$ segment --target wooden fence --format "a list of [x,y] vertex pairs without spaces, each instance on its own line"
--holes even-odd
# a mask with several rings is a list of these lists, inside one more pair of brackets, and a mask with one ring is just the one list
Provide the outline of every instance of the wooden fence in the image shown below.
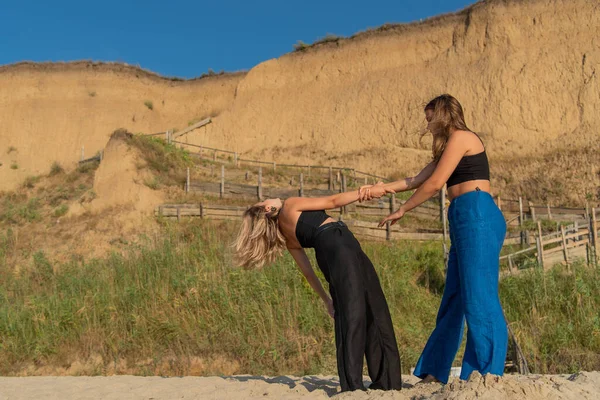
[[[597,247],[599,235],[596,210],[592,208],[588,225],[573,224],[569,226],[561,226],[561,231],[542,236],[541,222],[538,222],[538,232],[535,238],[537,244],[500,257],[500,261],[507,260],[510,274],[518,272],[515,259],[519,256],[534,255],[540,267],[547,268],[561,261],[568,265],[576,258],[585,257],[587,262],[597,265],[598,261]],[[424,229],[413,232],[405,232],[400,227],[387,224],[386,227],[379,227],[377,222],[361,220],[362,216],[383,216],[389,214],[392,205],[383,198],[375,204],[355,204],[356,210],[345,210],[340,209],[327,211],[333,216],[345,221],[355,234],[360,237],[377,240],[441,240],[446,243],[447,233],[443,230],[430,230]],[[199,204],[165,204],[158,206],[155,210],[155,215],[162,217],[176,217],[178,221],[183,217],[198,217],[212,219],[239,219],[247,207]],[[507,237],[505,245],[511,244]]]
[[592,207],[587,223],[582,225],[575,223],[568,226],[560,225],[560,231],[543,236],[542,231],[541,222],[538,221],[537,226],[538,231],[535,237],[536,244],[515,252],[500,257],[500,260],[507,260],[510,274],[517,271],[514,260],[519,256],[534,255],[539,266],[546,269],[559,262],[561,262],[568,266],[576,258],[585,258],[588,264],[597,265],[598,261],[597,247],[598,245],[598,218],[596,210]]
[[[432,229],[430,230],[424,229],[413,232],[408,232],[404,231],[398,226],[392,226],[388,224],[385,228],[378,228],[378,222],[361,220],[351,216],[344,216],[340,209],[327,211],[330,215],[344,221],[352,230],[358,236],[378,240],[441,240],[444,234],[439,230]],[[247,207],[216,205],[210,205],[202,203],[196,204],[165,204],[158,206],[155,210],[156,217],[176,217],[179,221],[185,217],[199,217],[209,219],[239,219],[243,214]],[[379,208],[379,206],[366,207],[374,210]],[[388,209],[385,213],[385,216],[389,213]],[[371,214],[360,214],[363,215],[373,215]]]
[[[186,192],[195,192],[217,196],[221,198],[236,198],[250,200],[262,200],[266,198],[315,197],[331,195],[347,191],[346,175],[342,174],[338,177],[340,182],[336,191],[336,180],[331,170],[325,184],[328,188],[312,187],[305,187],[304,180],[304,174],[300,173],[296,188],[266,187],[262,185],[262,170],[260,166],[257,176],[257,184],[253,185],[225,182],[225,166],[222,164],[220,182],[191,181],[188,169],[185,187]],[[377,201],[361,203],[345,206],[341,213],[354,212],[364,215],[383,217],[396,210],[397,196],[385,196]],[[440,219],[442,215],[439,197],[434,197],[412,211],[411,214],[419,218]]]
[[171,140],[170,142],[180,145],[180,147],[190,147],[197,150],[194,152],[190,152],[191,155],[200,158],[215,161],[213,162],[223,161],[236,167],[240,168],[244,165],[261,166],[277,171],[277,168],[289,168],[296,169],[304,173],[308,176],[319,170],[324,170],[330,173],[344,173],[348,176],[352,176],[356,180],[362,180],[366,185],[370,182],[374,183],[374,180],[389,181],[386,177],[361,171],[348,167],[315,165],[278,163],[273,161],[267,161],[242,158],[240,153],[233,151],[192,144]]

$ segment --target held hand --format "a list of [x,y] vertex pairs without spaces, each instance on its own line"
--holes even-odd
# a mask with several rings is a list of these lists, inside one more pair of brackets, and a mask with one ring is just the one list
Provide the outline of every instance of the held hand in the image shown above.
[[385,218],[379,223],[378,227],[382,227],[386,225],[387,222],[390,222],[390,225],[393,225],[400,219],[404,216],[405,212],[402,207],[395,212],[389,215]]
[[367,194],[368,192],[372,186],[373,185],[364,185],[359,188],[359,202],[362,202],[366,200],[367,198]]
[[395,194],[395,190],[384,187],[384,185],[381,181],[376,184],[371,186],[364,186],[359,189],[359,200],[361,201],[368,200],[377,199],[381,197],[386,194]]
[[327,309],[327,311],[331,318],[334,318],[335,313],[334,310],[333,303],[332,299],[328,297],[326,301],[325,300],[325,305]]

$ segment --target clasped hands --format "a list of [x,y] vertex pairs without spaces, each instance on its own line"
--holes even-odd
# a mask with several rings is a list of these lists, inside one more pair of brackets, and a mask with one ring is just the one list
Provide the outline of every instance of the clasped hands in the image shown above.
[[[368,201],[373,199],[377,199],[381,197],[386,194],[396,194],[395,190],[388,188],[384,186],[383,182],[379,182],[374,185],[365,185],[360,187],[359,192],[359,202]],[[384,226],[389,221],[391,226],[396,223],[400,219],[403,217],[405,212],[401,206],[397,211],[389,215],[381,221],[378,225],[380,227]]]

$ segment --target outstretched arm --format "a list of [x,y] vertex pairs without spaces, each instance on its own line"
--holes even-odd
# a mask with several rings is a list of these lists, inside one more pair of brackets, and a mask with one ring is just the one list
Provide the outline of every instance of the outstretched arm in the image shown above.
[[378,226],[382,226],[389,221],[393,225],[407,212],[418,206],[430,198],[442,188],[449,178],[468,149],[462,140],[460,131],[451,136],[441,157],[434,171],[431,175],[398,210],[382,220]]
[[421,186],[433,173],[436,167],[436,162],[431,162],[415,176],[402,179],[384,184],[379,183],[375,185],[367,185],[363,186],[359,189],[360,197],[360,201],[369,200],[376,198],[382,193],[396,193],[415,189]]
[[303,248],[288,248],[288,250],[294,259],[300,270],[310,285],[324,302],[331,317],[334,316],[332,300],[326,292],[317,276],[316,275],[312,266]]
[[312,198],[298,197],[288,198],[286,201],[286,206],[294,209],[298,211],[327,210],[342,207],[357,201],[359,200],[359,194],[358,189],[350,192],[345,192],[329,196]]

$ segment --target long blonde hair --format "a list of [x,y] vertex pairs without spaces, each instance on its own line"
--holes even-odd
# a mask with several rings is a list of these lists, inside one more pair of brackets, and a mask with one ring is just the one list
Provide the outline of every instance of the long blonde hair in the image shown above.
[[459,130],[470,131],[465,122],[463,108],[456,98],[448,94],[443,94],[433,99],[426,105],[424,111],[429,110],[433,111],[433,116],[428,126],[428,130],[433,134],[432,154],[435,161],[439,160],[445,148],[451,132],[451,130]]
[[234,244],[238,266],[246,268],[260,268],[267,264],[272,263],[285,247],[285,238],[279,229],[278,222],[278,217],[279,211],[272,213],[266,213],[264,206],[254,205],[246,210],[243,215],[242,224]]

